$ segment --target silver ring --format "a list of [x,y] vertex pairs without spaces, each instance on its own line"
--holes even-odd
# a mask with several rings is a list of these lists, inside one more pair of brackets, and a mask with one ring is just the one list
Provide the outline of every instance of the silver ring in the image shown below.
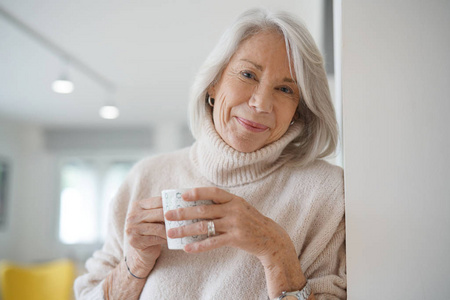
[[210,237],[215,235],[216,234],[215,229],[215,225],[213,221],[211,220],[207,222],[208,226],[208,229],[207,236]]

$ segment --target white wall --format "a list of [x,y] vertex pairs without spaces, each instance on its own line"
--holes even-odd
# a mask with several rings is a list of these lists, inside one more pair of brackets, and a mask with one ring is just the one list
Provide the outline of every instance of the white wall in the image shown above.
[[449,120],[450,108],[450,0],[416,1],[384,0],[375,1],[343,0],[343,100],[348,270],[348,299],[450,299],[450,160],[449,156],[450,142]]
[[[45,169],[41,170],[40,175],[32,171],[43,166],[40,164],[45,161],[45,157],[40,156],[36,151],[36,139],[39,134],[39,129],[31,125],[23,124],[19,124],[11,121],[1,120],[0,133],[0,154],[10,162],[11,177],[9,179],[7,203],[6,202],[7,214],[7,222],[6,227],[2,228],[0,236],[2,242],[0,258],[9,258],[13,259],[22,258],[27,259],[27,252],[35,251],[39,257],[39,244],[35,242],[41,238],[48,219],[45,215],[48,207],[47,202],[41,200],[47,198],[48,192],[52,185],[50,180],[47,178]],[[29,238],[29,245],[24,246],[25,237]],[[37,217],[44,212],[43,218]]]
[[13,226],[13,222],[11,215],[17,211],[16,206],[11,203],[10,199],[20,197],[20,192],[18,188],[18,178],[21,174],[20,154],[21,150],[19,139],[25,129],[23,127],[0,119],[0,157],[7,160],[9,164],[10,172],[8,180],[6,211],[6,221],[0,229],[0,258],[10,257],[14,254],[12,252],[13,235],[17,233],[17,229]]
[[0,259],[8,259],[23,262],[36,262],[69,255],[70,253],[64,250],[56,239],[55,222],[58,215],[58,198],[57,180],[56,157],[46,151],[44,145],[43,130],[38,126],[0,118],[0,153],[2,157],[6,157],[11,163],[12,176],[9,187],[9,192],[7,200],[7,225],[0,233],[1,244],[0,251]]

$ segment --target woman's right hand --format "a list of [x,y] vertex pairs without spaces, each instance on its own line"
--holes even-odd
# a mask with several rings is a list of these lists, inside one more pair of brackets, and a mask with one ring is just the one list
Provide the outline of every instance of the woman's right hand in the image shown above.
[[130,247],[126,253],[128,266],[133,274],[139,277],[147,277],[150,272],[153,268],[157,259],[161,253],[161,245],[167,243],[167,241],[161,197],[154,197],[133,202],[130,210],[127,216],[126,227],[126,234]]

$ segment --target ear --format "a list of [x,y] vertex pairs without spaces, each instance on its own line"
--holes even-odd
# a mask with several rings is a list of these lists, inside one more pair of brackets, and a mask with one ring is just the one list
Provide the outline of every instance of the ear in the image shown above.
[[297,108],[292,119],[294,121],[298,121],[301,117],[301,115],[299,111],[298,110]]
[[215,85],[213,84],[211,85],[210,86],[207,91],[208,95],[212,98],[215,98]]

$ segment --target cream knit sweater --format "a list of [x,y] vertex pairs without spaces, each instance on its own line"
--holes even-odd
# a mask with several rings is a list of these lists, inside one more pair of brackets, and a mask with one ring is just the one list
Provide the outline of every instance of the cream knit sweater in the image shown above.
[[[207,122],[202,137],[189,148],[143,160],[134,167],[114,199],[109,214],[109,234],[102,249],[94,253],[86,264],[88,273],[77,278],[75,285],[76,299],[103,299],[102,284],[107,275],[123,259],[128,247],[124,230],[127,212],[132,201],[159,195],[163,189],[208,186],[217,186],[243,198],[266,216],[280,224],[290,236],[294,244],[303,270],[317,299],[346,299],[346,266],[343,177],[342,169],[319,160],[302,169],[296,166],[291,156],[281,154],[285,148],[301,130],[300,125],[293,125],[281,139],[253,153],[241,153],[228,146],[217,134],[211,122]],[[241,250],[226,247],[199,254],[188,254],[181,250],[169,250],[165,246],[142,291],[140,299],[246,299],[268,299],[264,270],[260,262],[253,256]]]

